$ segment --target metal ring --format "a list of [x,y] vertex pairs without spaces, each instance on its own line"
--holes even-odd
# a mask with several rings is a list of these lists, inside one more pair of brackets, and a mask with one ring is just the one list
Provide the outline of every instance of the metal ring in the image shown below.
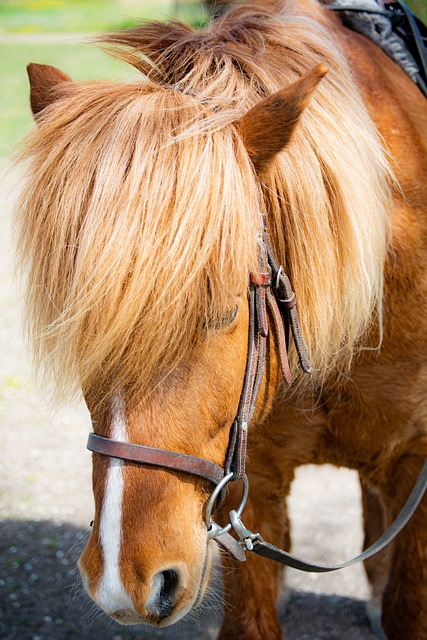
[[[222,528],[210,519],[215,501],[222,489],[226,486],[233,476],[234,474],[231,472],[225,476],[215,488],[209,499],[206,510],[205,520],[208,533],[208,538],[211,539],[228,532],[231,528],[231,522]],[[247,501],[249,489],[249,483],[246,474],[244,474],[241,479],[243,483],[243,495],[239,506],[236,511],[237,517],[240,518]]]
[[276,279],[275,286],[276,290],[278,290],[280,285],[280,278],[282,274],[283,272],[284,274],[284,270],[282,265],[280,265],[276,275]]
[[211,522],[209,527],[207,531],[208,537],[208,539],[214,539],[218,536],[228,532],[231,528],[231,523],[227,524],[225,527],[221,528],[217,523],[213,522]]
[[230,472],[223,477],[221,481],[217,484],[210,497],[206,508],[205,521],[209,531],[211,524],[211,516],[213,507],[217,497],[224,487],[226,486],[233,476],[233,472]]

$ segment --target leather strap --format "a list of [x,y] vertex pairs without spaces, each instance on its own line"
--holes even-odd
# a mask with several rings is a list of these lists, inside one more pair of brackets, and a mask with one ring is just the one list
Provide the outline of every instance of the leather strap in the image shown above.
[[288,314],[290,324],[301,367],[305,373],[311,374],[312,368],[310,360],[301,329],[296,306],[296,298],[289,279],[278,262],[269,240],[264,233],[264,241],[268,254],[269,263],[272,269],[272,280],[276,282],[276,288],[275,295],[279,305],[283,310],[283,314]]
[[249,321],[247,361],[242,391],[237,414],[233,427],[227,459],[226,473],[233,471],[233,480],[242,479],[245,473],[246,467],[248,431],[255,408],[263,378],[266,356],[266,333],[263,318],[267,316],[264,285],[250,284],[249,299]]
[[241,562],[246,561],[245,551],[242,545],[234,538],[227,532],[216,537],[215,540],[218,544],[237,560]]
[[266,542],[257,534],[254,535],[250,550],[261,556],[302,571],[306,572],[323,573],[330,572],[346,568],[365,560],[382,550],[386,546],[399,534],[409,521],[413,515],[422,499],[427,489],[427,460],[425,460],[422,470],[403,508],[395,520],[379,539],[372,545],[360,554],[345,562],[335,565],[321,565],[304,560],[279,548],[272,544]]
[[198,476],[209,480],[216,485],[224,478],[224,472],[223,468],[216,464],[200,458],[185,454],[113,440],[91,433],[88,438],[87,449],[95,453],[119,459],[131,461],[136,463],[179,471]]
[[242,390],[237,413],[230,436],[230,441],[225,470],[226,473],[233,472],[233,481],[242,479],[246,470],[248,431],[255,409],[263,378],[266,358],[268,329],[267,297],[271,286],[271,268],[269,264],[267,249],[262,235],[258,239],[258,246],[260,270],[249,274],[249,291],[248,295],[249,313],[248,348],[247,359]]
[[267,293],[267,302],[273,321],[275,332],[276,334],[277,346],[282,376],[287,385],[290,386],[292,381],[289,365],[287,351],[287,341],[284,326],[283,319],[279,310],[276,298],[272,293],[270,289]]
[[226,466],[226,472],[233,471],[233,480],[241,479],[245,473],[247,450],[248,429],[251,422],[261,387],[266,359],[268,328],[267,306],[273,320],[277,341],[282,374],[286,384],[291,385],[291,377],[287,355],[288,347],[289,327],[290,325],[302,369],[307,373],[311,373],[311,366],[307,350],[302,335],[296,309],[296,298],[288,278],[279,264],[268,240],[265,227],[259,239],[260,273],[250,272],[249,299],[249,322],[247,363],[237,417],[233,426]]

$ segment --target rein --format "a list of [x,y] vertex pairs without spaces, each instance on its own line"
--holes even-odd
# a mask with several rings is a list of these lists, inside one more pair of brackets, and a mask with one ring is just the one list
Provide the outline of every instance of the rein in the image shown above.
[[[240,520],[248,496],[249,486],[246,470],[248,431],[261,389],[267,353],[267,341],[269,330],[269,317],[272,321],[276,337],[282,376],[287,385],[292,384],[288,360],[291,333],[298,353],[300,365],[305,373],[310,374],[312,369],[300,327],[296,307],[296,297],[288,277],[279,263],[271,246],[264,228],[258,239],[260,271],[249,273],[249,290],[248,295],[249,313],[248,352],[243,384],[237,415],[231,428],[228,450],[224,467],[201,458],[172,451],[117,441],[90,433],[86,448],[95,453],[148,466],[182,472],[209,480],[216,486],[207,504],[205,518],[209,539],[214,539],[238,561],[246,561],[245,551],[250,551],[288,566],[307,572],[328,572],[347,567],[370,557],[382,549],[402,530],[414,513],[427,488],[427,460],[409,497],[398,517],[376,543],[351,560],[335,566],[318,565],[301,559],[264,541],[260,534],[249,531]],[[239,507],[229,512],[230,522],[223,528],[211,519],[212,513],[218,501],[222,502],[228,482],[241,481],[243,485],[243,496]],[[239,541],[230,535],[231,528],[237,534]]]

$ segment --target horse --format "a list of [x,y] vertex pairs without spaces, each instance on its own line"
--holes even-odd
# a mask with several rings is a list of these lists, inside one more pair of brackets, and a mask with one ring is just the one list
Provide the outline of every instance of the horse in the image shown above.
[[[427,112],[424,97],[409,77],[371,41],[345,27],[337,15],[316,0],[269,1],[237,6],[199,31],[178,22],[151,22],[101,37],[102,45],[142,74],[128,82],[74,81],[54,67],[30,64],[31,106],[37,124],[22,153],[26,178],[16,215],[18,255],[26,281],[26,316],[38,370],[51,376],[62,398],[81,389],[92,417],[96,442],[112,441],[116,450],[93,447],[94,522],[79,565],[83,583],[94,602],[119,623],[164,626],[175,623],[202,601],[217,558],[223,563],[225,613],[218,639],[273,640],[283,637],[275,608],[282,573],[279,565],[251,553],[243,563],[218,548],[229,518],[241,501],[242,482],[222,483],[223,504],[212,492],[216,469],[226,465],[251,349],[252,290],[257,293],[258,334],[263,336],[265,368],[259,372],[250,402],[251,424],[239,430],[240,447],[247,447],[247,496],[246,508],[237,510],[247,527],[278,547],[291,545],[286,500],[297,467],[307,463],[340,465],[357,471],[363,488],[366,543],[396,517],[415,483],[427,453],[426,347],[426,226]],[[366,562],[373,591],[372,611],[381,616],[388,640],[424,640],[427,636],[427,503],[425,496],[412,518],[380,559]],[[280,297],[299,311],[299,328],[312,366],[301,369],[297,350],[290,345],[287,363],[281,332],[267,288],[271,285],[264,238],[281,267],[274,272],[279,284],[286,273],[293,291]],[[163,451],[170,462],[139,463],[117,451]],[[181,459],[196,459],[198,474],[190,473]],[[215,536],[207,511],[222,535]]]

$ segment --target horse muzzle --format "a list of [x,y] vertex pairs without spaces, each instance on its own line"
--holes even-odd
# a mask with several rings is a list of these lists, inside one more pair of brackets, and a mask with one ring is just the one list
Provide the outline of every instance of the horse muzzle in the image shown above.
[[[106,560],[102,568],[97,568],[94,559],[98,553],[92,551],[90,541],[79,562],[79,567],[85,589],[93,601],[108,615],[121,624],[126,625],[144,624],[159,627],[165,627],[175,623],[200,604],[205,592],[212,563],[212,555],[209,544],[205,545],[204,553],[197,558],[197,553],[193,557],[193,561],[190,566],[188,561],[171,562],[168,568],[150,571],[140,557],[133,562],[128,560],[113,568]],[[91,576],[102,575],[97,581]]]

